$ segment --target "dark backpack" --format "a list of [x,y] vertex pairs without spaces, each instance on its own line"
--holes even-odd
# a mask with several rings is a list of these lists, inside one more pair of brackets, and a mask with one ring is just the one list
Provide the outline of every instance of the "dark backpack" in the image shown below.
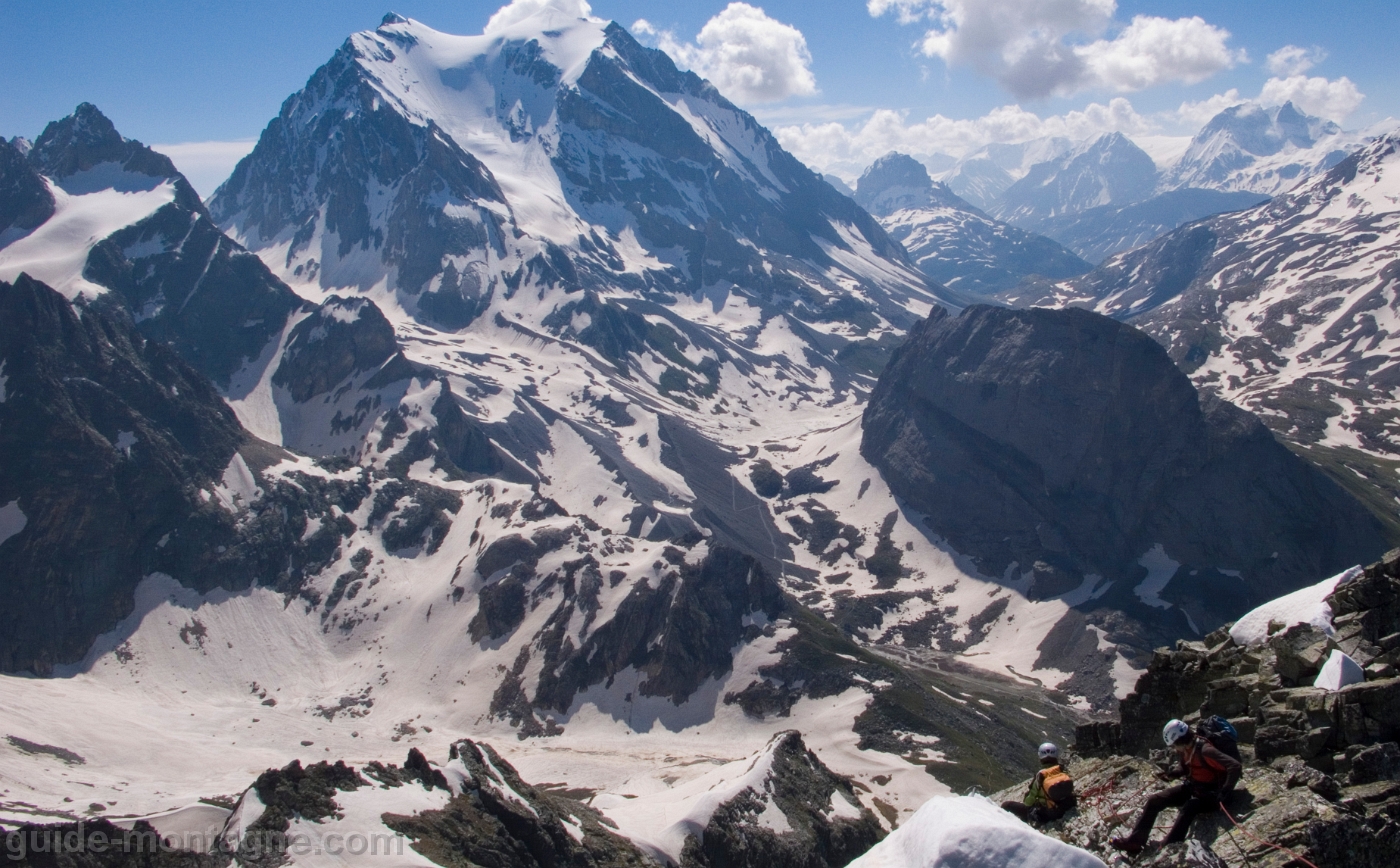
[[1215,715],[1207,719],[1202,720],[1197,727],[1197,735],[1205,739],[1216,749],[1238,761],[1243,761],[1238,744],[1238,734],[1235,728],[1227,720],[1219,716]]

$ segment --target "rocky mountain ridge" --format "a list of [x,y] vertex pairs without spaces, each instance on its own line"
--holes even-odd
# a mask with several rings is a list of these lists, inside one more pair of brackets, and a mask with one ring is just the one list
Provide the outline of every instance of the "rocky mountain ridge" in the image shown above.
[[1216,214],[1245,209],[1288,191],[1337,164],[1385,129],[1349,132],[1332,122],[1302,114],[1292,103],[1268,107],[1248,102],[1223,109],[1181,147],[1162,148],[1145,140],[1143,147],[1122,133],[1108,133],[1083,142],[1054,137],[1013,145],[992,145],[970,155],[936,176],[954,191],[1001,220],[1054,239],[1092,263],[1142,245],[1178,227]]
[[[786,155],[753,120],[614,25],[548,13],[500,36],[452,37],[398,17],[354,38],[294,96],[208,210],[183,194],[183,180],[84,106],[32,149],[11,144],[2,181],[33,194],[0,242],[0,277],[49,301],[56,321],[105,335],[64,382],[99,381],[112,410],[169,439],[136,398],[159,389],[158,407],[218,412],[220,439],[190,450],[198,467],[169,481],[173,525],[201,514],[228,532],[194,560],[166,560],[165,524],[122,537],[134,557],[79,634],[25,635],[9,666],[55,677],[0,676],[4,767],[18,770],[0,807],[2,817],[144,816],[246,785],[246,768],[282,767],[290,755],[377,761],[411,743],[442,752],[465,737],[491,739],[528,778],[592,790],[615,806],[676,789],[796,728],[823,765],[850,779],[861,808],[893,824],[936,792],[1014,780],[1035,743],[1062,736],[1082,711],[1112,703],[1148,640],[1127,630],[1109,640],[1077,612],[1081,590],[990,575],[930,527],[860,447],[866,398],[891,350],[917,321],[963,298],[924,279],[872,217]],[[0,373],[6,433],[27,431],[43,392],[9,373],[38,352],[43,330],[13,331]],[[5,551],[22,549],[62,524],[29,508],[43,494],[27,489],[0,503]],[[142,452],[96,415],[60,420],[59,435],[96,428],[112,468]],[[164,341],[184,360],[176,383],[140,355]],[[138,371],[137,386],[99,377],[104,353]],[[85,810],[54,763],[83,765]],[[64,473],[62,454],[22,469],[35,479]],[[66,515],[103,502],[103,492],[76,491]],[[78,220],[89,243],[63,248],[55,240]],[[86,150],[115,156],[54,177]],[[44,568],[77,560],[51,547]]]
[[[894,491],[921,514],[928,529],[1007,584],[1024,582],[1027,596],[1046,598],[1073,593],[1076,612],[1122,648],[1155,646],[1168,616],[1201,633],[1321,574],[1375,557],[1387,544],[1382,524],[1318,471],[1277,444],[1262,423],[1225,402],[1199,395],[1153,339],[1112,319],[1084,311],[1017,310],[978,305],[956,317],[937,312],[912,332],[877,385],[866,408],[861,453],[882,471]],[[1091,667],[1079,662],[1075,670],[1086,680]]]
[[853,199],[877,218],[895,240],[903,243],[913,262],[931,279],[952,289],[986,296],[1014,286],[1032,274],[1052,280],[1075,276],[1090,270],[1091,266],[1055,242],[994,219],[957,196],[945,184],[932,182],[924,166],[910,157],[892,152],[876,161],[859,180]]
[[1028,285],[1008,295],[1019,305],[1084,306],[1132,323],[1155,337],[1197,384],[1258,413],[1278,435],[1334,469],[1337,478],[1370,498],[1379,514],[1393,512],[1387,466],[1397,453],[1390,433],[1396,410],[1390,397],[1392,358],[1389,291],[1396,240],[1396,135],[1377,140],[1317,178],[1263,206],[1185,226],[1140,249],[1111,258],[1092,273],[1056,284]]

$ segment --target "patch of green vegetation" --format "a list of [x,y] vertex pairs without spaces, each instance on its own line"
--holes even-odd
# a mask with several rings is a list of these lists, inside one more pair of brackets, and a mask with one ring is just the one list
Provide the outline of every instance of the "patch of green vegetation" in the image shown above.
[[1350,447],[1303,446],[1283,440],[1286,446],[1316,466],[1368,508],[1382,522],[1391,545],[1400,545],[1400,460],[1382,458]]

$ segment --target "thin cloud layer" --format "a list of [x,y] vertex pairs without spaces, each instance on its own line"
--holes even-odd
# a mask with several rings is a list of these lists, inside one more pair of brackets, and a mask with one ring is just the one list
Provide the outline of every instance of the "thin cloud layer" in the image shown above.
[[555,9],[577,18],[589,18],[592,12],[590,4],[584,0],[513,0],[493,14],[484,29],[484,34],[493,34],[530,17],[546,9]]
[[704,25],[692,43],[682,42],[670,31],[659,30],[644,19],[634,22],[632,29],[636,35],[650,38],[682,67],[687,68],[708,79],[727,97],[741,104],[776,102],[790,97],[811,95],[817,92],[816,82],[810,68],[812,60],[804,35],[797,28],[768,16],[763,9],[741,2],[733,2]]
[[1243,51],[1228,48],[1229,32],[1197,17],[1174,19],[1139,15],[1114,35],[1108,36],[1117,6],[1115,0],[867,0],[867,8],[872,17],[893,13],[901,23],[929,22],[919,48],[928,57],[939,57],[950,66],[967,66],[995,79],[1017,99],[1034,99],[1095,89],[1130,92],[1171,82],[1196,83],[1248,59]]
[[232,141],[208,141],[150,145],[152,149],[169,157],[202,198],[207,198],[232,172],[238,161],[249,154],[257,143],[256,139]]

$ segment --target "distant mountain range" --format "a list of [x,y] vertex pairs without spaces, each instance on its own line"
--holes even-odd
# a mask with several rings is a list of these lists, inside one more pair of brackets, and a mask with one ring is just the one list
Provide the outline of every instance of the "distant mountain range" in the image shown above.
[[1290,103],[1275,108],[1246,103],[1226,108],[1203,127],[1182,149],[1165,149],[1166,156],[1158,162],[1128,136],[1114,132],[1080,143],[1057,136],[1013,145],[988,145],[933,176],[955,193],[996,218],[1055,240],[1093,264],[1113,254],[1136,247],[1178,226],[1219,213],[1249,208],[1334,165],[1365,142],[1368,134],[1344,131],[1334,123],[1302,114]]
[[953,193],[946,184],[933,182],[924,166],[907,155],[892,153],[876,161],[860,178],[853,199],[878,219],[894,239],[904,244],[912,260],[930,278],[950,288],[986,296],[1010,288],[1032,274],[1054,279],[1076,276],[1090,270],[1090,265],[1054,241],[993,218]]

